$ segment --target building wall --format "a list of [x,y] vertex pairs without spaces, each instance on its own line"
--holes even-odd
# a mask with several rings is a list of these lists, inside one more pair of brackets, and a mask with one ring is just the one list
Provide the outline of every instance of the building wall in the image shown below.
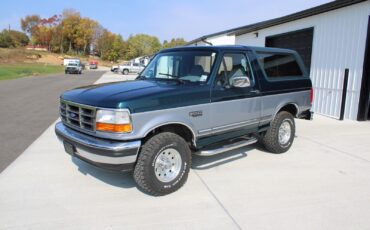
[[[255,46],[265,46],[265,37],[302,29],[310,27],[314,27],[313,45],[310,76],[313,82],[314,88],[314,96],[313,110],[317,113],[336,118],[339,118],[342,95],[343,81],[345,68],[349,68],[349,79],[346,103],[345,118],[348,119],[356,120],[358,108],[363,66],[368,19],[370,12],[370,1],[365,2],[317,15],[264,29],[258,31],[258,38],[254,33],[256,32],[236,36],[235,40],[235,44]],[[223,41],[219,37],[218,41]]]

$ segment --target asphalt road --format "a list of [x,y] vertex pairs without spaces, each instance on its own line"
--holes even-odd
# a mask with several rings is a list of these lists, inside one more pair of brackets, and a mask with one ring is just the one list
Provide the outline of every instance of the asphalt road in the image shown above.
[[36,139],[40,136],[45,129],[57,119],[58,115],[58,100],[59,96],[63,91],[80,86],[92,84],[103,75],[104,71],[86,71],[81,75],[70,75],[58,74],[40,77],[29,77],[5,81],[0,81],[0,173],[10,164]]

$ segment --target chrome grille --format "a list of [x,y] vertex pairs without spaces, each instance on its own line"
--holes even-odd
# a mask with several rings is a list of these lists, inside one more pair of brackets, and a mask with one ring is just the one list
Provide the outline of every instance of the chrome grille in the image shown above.
[[80,129],[88,131],[95,131],[95,122],[96,108],[67,101],[61,100],[60,103],[60,114],[62,122],[68,126],[70,126],[74,128]]

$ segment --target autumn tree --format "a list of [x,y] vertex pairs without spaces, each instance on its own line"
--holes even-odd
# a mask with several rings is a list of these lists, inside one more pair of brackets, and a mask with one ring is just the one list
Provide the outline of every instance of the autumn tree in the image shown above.
[[162,47],[163,48],[171,48],[185,45],[187,42],[182,38],[175,38],[171,39],[169,42],[166,40],[164,40]]
[[[21,19],[21,29],[30,36],[33,44],[42,45],[47,46],[50,51],[63,53],[67,51],[73,54],[90,54],[91,51],[105,60],[116,61],[123,58],[127,60],[141,56],[145,56],[153,54],[162,48],[168,48],[185,45],[186,41],[182,38],[175,38],[168,41],[165,40],[162,45],[157,37],[145,34],[131,35],[126,42],[121,35],[115,34],[106,29],[96,21],[86,17],[81,17],[80,13],[72,9],[65,9],[61,15],[54,15],[49,18],[41,18],[37,15],[29,15]],[[9,44],[8,34],[3,34],[1,38],[3,44]]]
[[68,44],[68,52],[72,52],[74,47],[75,39],[78,37],[77,32],[79,28],[79,24],[81,19],[80,13],[72,9],[68,9],[63,11],[62,17],[63,33],[63,38],[67,40]]
[[79,24],[77,28],[76,36],[74,41],[76,49],[82,50],[85,54],[89,53],[89,48],[92,43],[95,29],[98,27],[98,23],[95,21],[88,18],[81,18]]
[[144,34],[136,34],[138,35],[131,36],[128,38],[127,43],[127,49],[125,55],[125,59],[130,59],[141,56],[151,55],[160,50],[161,48],[161,44],[158,39],[157,37]]
[[35,36],[37,32],[38,26],[41,20],[40,16],[38,15],[29,15],[24,18],[21,18],[21,22],[20,20],[21,25],[21,29],[25,32],[31,37]]
[[41,19],[38,25],[38,29],[37,40],[39,44],[43,45],[48,47],[48,50],[51,50],[51,46],[53,38],[56,34],[57,33],[56,28],[59,24],[61,20],[61,16],[59,15],[53,15],[52,17],[48,18]]
[[97,39],[95,46],[95,50],[98,52],[99,56],[103,58],[104,59],[108,59],[108,57],[112,49],[112,45],[116,38],[114,34],[105,29],[104,28],[100,35]]

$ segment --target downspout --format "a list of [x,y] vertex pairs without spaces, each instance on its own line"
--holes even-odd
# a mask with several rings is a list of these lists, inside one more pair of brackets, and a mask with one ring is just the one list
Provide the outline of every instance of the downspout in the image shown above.
[[206,41],[206,38],[201,38],[201,41],[211,46],[212,46],[214,45],[210,42]]

